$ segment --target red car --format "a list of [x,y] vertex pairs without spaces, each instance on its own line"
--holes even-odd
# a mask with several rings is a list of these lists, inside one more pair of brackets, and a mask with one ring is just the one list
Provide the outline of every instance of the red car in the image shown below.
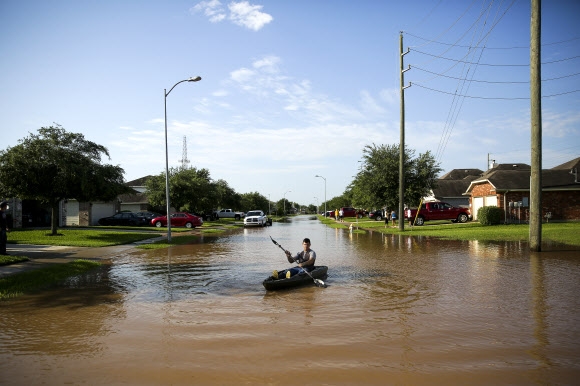
[[[190,214],[186,212],[179,212],[171,215],[171,226],[184,226],[187,228],[194,228],[203,225],[203,218]],[[151,225],[158,227],[167,226],[167,216],[162,216],[151,219]]]

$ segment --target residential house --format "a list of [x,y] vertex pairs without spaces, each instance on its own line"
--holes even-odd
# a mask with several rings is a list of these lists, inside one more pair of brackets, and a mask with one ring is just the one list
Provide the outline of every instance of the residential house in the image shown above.
[[472,181],[482,176],[484,172],[479,169],[454,169],[437,179],[437,186],[432,189],[432,195],[425,198],[425,201],[444,201],[454,206],[463,207],[469,207],[469,197],[465,196],[464,193],[467,189]]
[[129,211],[133,212],[144,211],[148,210],[148,202],[145,193],[145,182],[149,176],[124,183],[136,192],[121,195],[115,200],[107,202],[79,202],[73,199],[65,201],[61,203],[61,220],[59,226],[79,226],[98,225],[98,220],[102,218],[111,216],[121,211]]
[[[477,212],[479,208],[486,206],[498,206],[504,210],[504,222],[529,222],[529,207],[531,167],[526,164],[499,164],[490,169],[479,178],[472,181],[464,194],[470,198],[473,219],[477,221]],[[580,181],[578,177],[578,170],[580,166],[580,157],[550,169],[542,169],[542,215],[547,221],[580,220]]]

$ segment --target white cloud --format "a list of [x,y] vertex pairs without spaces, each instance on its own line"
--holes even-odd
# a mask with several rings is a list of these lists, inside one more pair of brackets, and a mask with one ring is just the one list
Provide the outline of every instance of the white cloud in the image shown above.
[[361,101],[361,106],[362,110],[371,113],[377,114],[381,114],[385,112],[385,109],[379,105],[367,90],[360,91]]
[[265,56],[264,58],[254,61],[253,66],[253,67],[257,69],[261,69],[264,71],[271,73],[277,73],[279,72],[278,65],[281,61],[279,57],[270,55],[271,56]]
[[190,8],[191,13],[203,12],[208,18],[210,22],[215,23],[225,20],[226,18],[235,24],[252,30],[257,31],[273,20],[272,16],[261,11],[263,5],[253,5],[246,1],[236,2],[230,2],[227,11],[218,0],[211,0],[209,1],[203,1]]
[[252,78],[255,73],[251,70],[246,68],[242,68],[231,72],[230,75],[231,79],[239,83],[244,83],[248,82]]
[[203,1],[199,3],[190,9],[191,13],[195,13],[203,11],[205,15],[209,18],[210,22],[214,23],[222,21],[226,18],[226,14],[224,9],[221,4],[219,0],[211,0],[209,1]]
[[212,93],[213,96],[218,97],[224,97],[230,94],[229,93],[227,90],[223,90],[223,89],[221,90],[217,90]]
[[264,7],[260,5],[252,5],[245,1],[237,3],[233,2],[228,5],[228,7],[231,13],[229,19],[235,24],[257,31],[273,20],[272,16],[266,13],[259,11]]

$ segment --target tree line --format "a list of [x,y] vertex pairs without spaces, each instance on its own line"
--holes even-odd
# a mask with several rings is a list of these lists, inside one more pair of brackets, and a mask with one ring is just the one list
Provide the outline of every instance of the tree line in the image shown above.
[[[79,201],[110,201],[122,194],[136,192],[124,183],[124,170],[118,166],[103,163],[103,158],[110,158],[108,150],[103,146],[87,140],[81,134],[68,132],[57,123],[53,126],[42,127],[38,132],[20,140],[18,145],[0,151],[0,196],[38,200],[52,208],[51,230],[56,235],[59,202],[72,197]],[[256,210],[281,214],[294,208],[312,213],[318,209],[313,204],[303,205],[283,199],[273,202],[259,192],[237,193],[224,179],[213,180],[208,169],[186,168],[171,168],[169,172],[170,202],[175,210],[203,214],[221,208],[230,208],[243,211]],[[342,195],[328,200],[326,206],[328,210],[348,206],[369,209],[396,208],[398,204],[399,164],[399,145],[371,145],[364,147],[359,171]],[[416,204],[435,187],[437,174],[442,170],[429,151],[416,157],[414,150],[405,148],[405,201],[411,205]],[[152,210],[164,213],[166,204],[165,171],[146,179],[146,194]],[[324,208],[324,201],[318,207]]]

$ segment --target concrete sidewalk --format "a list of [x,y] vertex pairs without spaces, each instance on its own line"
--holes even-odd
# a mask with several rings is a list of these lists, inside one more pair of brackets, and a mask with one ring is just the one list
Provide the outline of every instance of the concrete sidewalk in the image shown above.
[[151,243],[158,240],[164,239],[164,237],[149,239],[134,243],[129,244],[104,247],[80,247],[58,246],[39,245],[17,244],[7,244],[7,252],[11,255],[29,257],[29,261],[4,266],[0,266],[0,278],[17,273],[23,272],[48,266],[52,264],[72,262],[77,259],[98,260],[107,260],[113,258],[122,252],[132,249],[141,244]]

